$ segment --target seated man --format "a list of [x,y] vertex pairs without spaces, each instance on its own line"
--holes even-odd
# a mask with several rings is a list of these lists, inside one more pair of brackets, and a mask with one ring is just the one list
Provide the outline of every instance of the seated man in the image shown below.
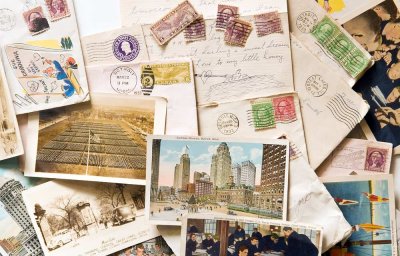
[[253,231],[252,235],[250,236],[253,237],[257,237],[259,241],[262,239],[262,235],[258,230],[258,228],[254,228]]
[[213,239],[213,244],[210,249],[207,250],[207,253],[211,256],[219,256],[220,252],[220,245],[219,236],[217,235],[215,235]]
[[280,237],[275,233],[270,234],[272,235],[267,235],[263,237],[264,246],[263,250],[268,251],[270,251],[281,252],[286,250],[286,246],[285,239],[284,237]]
[[197,244],[196,239],[196,235],[192,233],[190,235],[190,239],[187,241],[186,246],[186,256],[191,256],[194,254],[192,253],[196,251]]
[[207,250],[211,248],[214,244],[214,242],[213,238],[211,234],[206,234],[206,239],[202,241],[202,248]]
[[319,254],[318,248],[314,245],[310,238],[303,234],[300,234],[295,231],[290,227],[283,227],[283,232],[285,236],[287,239],[287,248],[285,252],[285,256],[318,256]]
[[249,250],[247,246],[245,245],[243,245],[239,247],[237,253],[238,256],[248,256]]
[[263,249],[260,244],[259,239],[256,237],[251,237],[250,240],[249,253],[248,255],[251,256],[260,256]]

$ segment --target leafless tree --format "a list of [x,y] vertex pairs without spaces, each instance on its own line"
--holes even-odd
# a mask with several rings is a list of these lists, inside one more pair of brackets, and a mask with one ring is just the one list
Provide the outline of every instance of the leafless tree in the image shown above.
[[111,206],[112,208],[113,209],[117,207],[122,204],[126,204],[126,200],[124,196],[124,193],[125,185],[115,184],[103,184],[99,189],[99,194],[97,197],[99,201],[100,199],[100,204],[104,207]]
[[75,231],[78,237],[80,236],[80,232],[79,232],[84,225],[80,215],[76,207],[78,202],[76,197],[72,194],[68,195],[57,197],[54,202],[52,206],[53,209],[58,210],[56,211],[60,213],[52,213],[53,216],[60,218],[69,226],[69,228]]

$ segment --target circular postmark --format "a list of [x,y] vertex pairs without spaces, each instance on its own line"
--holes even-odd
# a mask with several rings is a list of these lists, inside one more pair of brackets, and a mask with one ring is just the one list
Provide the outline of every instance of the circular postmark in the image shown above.
[[220,132],[225,135],[231,135],[235,133],[238,130],[239,126],[239,121],[236,115],[235,115],[231,113],[225,113],[221,115],[220,115],[217,121],[217,126]]
[[304,33],[310,33],[315,25],[317,24],[318,20],[318,19],[317,15],[310,11],[304,11],[306,12],[302,12],[297,18],[296,21],[296,25],[299,30]]
[[113,47],[113,52],[115,57],[119,60],[123,62],[129,62],[135,59],[139,54],[140,48],[139,43],[135,37],[131,35],[126,34],[122,35],[121,35],[114,40]]
[[4,9],[0,9],[0,30],[3,31],[9,31],[13,29],[15,27],[16,23],[16,17],[14,12],[9,9],[3,8]]
[[111,73],[110,78],[110,84],[114,91],[121,94],[128,94],[132,92],[135,88],[137,84],[137,76],[133,69],[132,69],[128,67],[118,67]]
[[305,83],[306,89],[311,95],[315,97],[319,97],[325,94],[328,88],[328,83],[324,81],[322,77],[319,75],[311,75],[306,81],[306,85]]

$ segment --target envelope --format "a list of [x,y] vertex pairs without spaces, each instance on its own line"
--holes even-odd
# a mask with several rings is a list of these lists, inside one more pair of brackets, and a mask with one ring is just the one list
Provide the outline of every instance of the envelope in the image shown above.
[[83,52],[86,66],[96,65],[115,64],[135,63],[148,60],[147,48],[145,44],[142,29],[140,25],[136,24],[131,26],[95,34],[81,38]]
[[365,72],[369,68],[373,65],[372,56],[338,24],[314,1],[303,1],[289,0],[289,21],[292,33],[297,38],[322,62],[326,64],[330,67],[330,73],[338,73],[343,80],[347,82],[349,86],[353,86],[355,83]]
[[0,15],[0,41],[2,56],[16,114],[27,113],[69,105],[89,100],[89,96],[83,57],[80,43],[79,32],[72,0],[60,0],[58,5],[52,5],[50,1],[30,1],[26,2],[10,0],[4,0]]
[[300,109],[300,105],[297,93],[292,92],[290,93],[269,95],[268,97],[250,99],[246,100],[215,104],[202,105],[198,106],[200,136],[225,136],[254,138],[271,137],[275,136],[277,132],[284,132],[289,135],[299,148],[299,149],[307,159],[307,149],[304,136],[303,125]]
[[[354,127],[360,122],[367,112],[369,107],[357,93],[352,90],[345,81],[341,79],[337,72],[332,72],[332,67],[322,62],[307,49],[296,37],[292,35],[292,51],[295,87],[299,95],[303,120],[310,165],[315,169],[319,166]],[[323,140],[324,146],[320,147]]]
[[142,95],[164,97],[167,101],[166,135],[198,135],[196,100],[192,63],[190,59],[173,59],[166,61],[160,61],[144,62],[133,64],[101,65],[102,66],[88,66],[87,71],[91,92],[133,95]]
[[342,143],[337,147],[317,170],[317,174],[321,177],[330,176],[357,175],[358,174],[370,175],[377,174],[389,174],[391,165],[392,155],[392,144],[388,143],[365,140],[357,139],[344,139]]

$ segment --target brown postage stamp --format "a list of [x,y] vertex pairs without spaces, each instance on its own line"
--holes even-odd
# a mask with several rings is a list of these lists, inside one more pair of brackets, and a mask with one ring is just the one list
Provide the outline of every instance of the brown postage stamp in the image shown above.
[[231,18],[238,18],[239,16],[239,8],[234,6],[224,5],[218,5],[218,10],[216,24],[216,29],[219,30],[225,30],[230,19]]
[[56,21],[70,16],[71,15],[70,12],[68,5],[67,0],[46,0],[46,4],[49,11],[51,17],[51,21]]
[[204,19],[202,15],[200,18],[195,21],[185,28],[184,33],[185,40],[188,42],[204,40],[206,39],[206,27]]
[[230,18],[225,33],[225,42],[230,45],[239,46],[244,47],[250,34],[252,30],[252,26],[251,23],[247,22],[247,21],[236,18]]
[[280,17],[278,11],[273,11],[275,12],[263,13],[265,14],[254,15],[255,22],[257,33],[259,37],[268,35],[274,33],[283,33],[282,25]]
[[166,43],[174,37],[188,26],[194,21],[198,19],[201,15],[196,11],[189,1],[184,1],[171,11],[155,24],[151,26],[150,30],[159,45],[162,45]]
[[43,10],[41,6],[39,6],[35,8],[27,11],[23,13],[23,16],[26,24],[31,34],[34,35],[39,34],[46,31],[50,28],[47,20],[44,14]]

